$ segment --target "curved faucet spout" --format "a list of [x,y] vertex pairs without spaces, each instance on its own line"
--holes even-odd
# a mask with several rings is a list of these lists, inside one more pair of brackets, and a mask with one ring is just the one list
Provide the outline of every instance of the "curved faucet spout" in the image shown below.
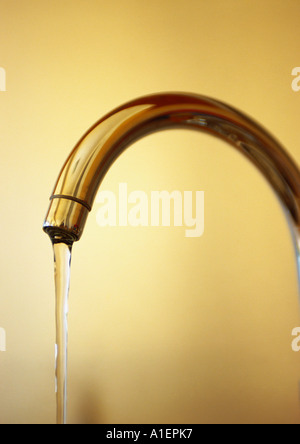
[[[113,162],[129,145],[148,134],[162,130],[176,128],[193,129],[209,133],[226,141],[235,147],[260,169],[278,196],[291,219],[295,238],[299,240],[300,224],[300,171],[287,153],[271,135],[251,119],[230,106],[215,100],[197,95],[181,93],[168,93],[147,96],[128,103],[118,108],[101,119],[83,136],[69,156],[60,173],[52,195],[50,205],[43,228],[49,235],[54,243],[59,242],[72,243],[81,237],[88,214],[92,207],[95,196],[100,184]],[[299,242],[295,243],[299,254]]]

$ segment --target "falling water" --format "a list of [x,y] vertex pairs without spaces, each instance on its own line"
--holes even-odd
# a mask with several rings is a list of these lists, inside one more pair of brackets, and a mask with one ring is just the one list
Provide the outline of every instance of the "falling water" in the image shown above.
[[67,418],[67,357],[68,335],[68,299],[70,279],[71,251],[71,247],[63,243],[53,243],[54,254],[55,276],[56,304],[56,333],[55,356],[55,381],[57,414],[57,424],[66,424]]

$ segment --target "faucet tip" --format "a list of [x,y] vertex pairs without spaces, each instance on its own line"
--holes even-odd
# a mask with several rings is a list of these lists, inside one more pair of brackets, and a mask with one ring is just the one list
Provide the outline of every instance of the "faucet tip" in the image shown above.
[[83,230],[89,211],[87,208],[80,203],[72,200],[72,197],[64,196],[52,196],[50,206],[42,228],[49,236],[53,244],[60,243],[64,243],[70,245],[79,240],[82,234]]
[[53,244],[63,243],[69,245],[67,246],[72,246],[74,242],[78,240],[73,234],[59,228],[44,225],[43,228],[44,232],[49,236],[52,243]]

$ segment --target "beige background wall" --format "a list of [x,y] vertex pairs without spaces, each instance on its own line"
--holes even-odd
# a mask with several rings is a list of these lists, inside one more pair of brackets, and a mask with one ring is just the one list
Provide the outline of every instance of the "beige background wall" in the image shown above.
[[[183,228],[99,228],[93,208],[82,241],[74,245],[69,320],[69,422],[140,423],[299,423],[299,355],[291,350],[292,330],[300,324],[294,251],[285,217],[273,193],[258,172],[233,149],[207,136],[186,132],[176,131],[151,136],[139,142],[122,156],[107,175],[102,189],[117,191],[119,182],[127,182],[129,190],[201,190],[205,191],[205,234],[199,239],[184,238]],[[154,0],[150,2],[143,0],[0,0],[0,66],[6,69],[6,92],[0,92],[0,182],[1,186],[0,327],[5,329],[7,352],[0,352],[0,423],[55,423],[54,368],[54,289],[51,245],[41,228],[54,182],[65,159],[81,135],[102,115],[126,101],[145,94],[163,91],[188,91],[211,96],[229,103],[251,115],[273,133],[300,164],[299,129],[300,92],[291,90],[292,69],[299,65],[299,27],[300,3],[296,0]]]

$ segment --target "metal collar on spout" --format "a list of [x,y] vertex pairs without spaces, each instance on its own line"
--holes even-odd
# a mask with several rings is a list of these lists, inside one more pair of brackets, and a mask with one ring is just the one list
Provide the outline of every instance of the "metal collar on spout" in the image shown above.
[[129,145],[148,134],[172,128],[193,129],[211,134],[226,141],[235,147],[257,166],[264,175],[278,196],[290,217],[298,236],[300,224],[300,171],[287,153],[271,135],[251,119],[230,106],[209,98],[193,94],[177,93],[167,93],[143,97],[128,103],[111,112],[95,124],[81,139],[71,153],[61,171],[53,192],[49,209],[43,227],[54,242],[71,243],[80,239],[88,214],[92,207],[96,193],[105,175],[114,161]]

